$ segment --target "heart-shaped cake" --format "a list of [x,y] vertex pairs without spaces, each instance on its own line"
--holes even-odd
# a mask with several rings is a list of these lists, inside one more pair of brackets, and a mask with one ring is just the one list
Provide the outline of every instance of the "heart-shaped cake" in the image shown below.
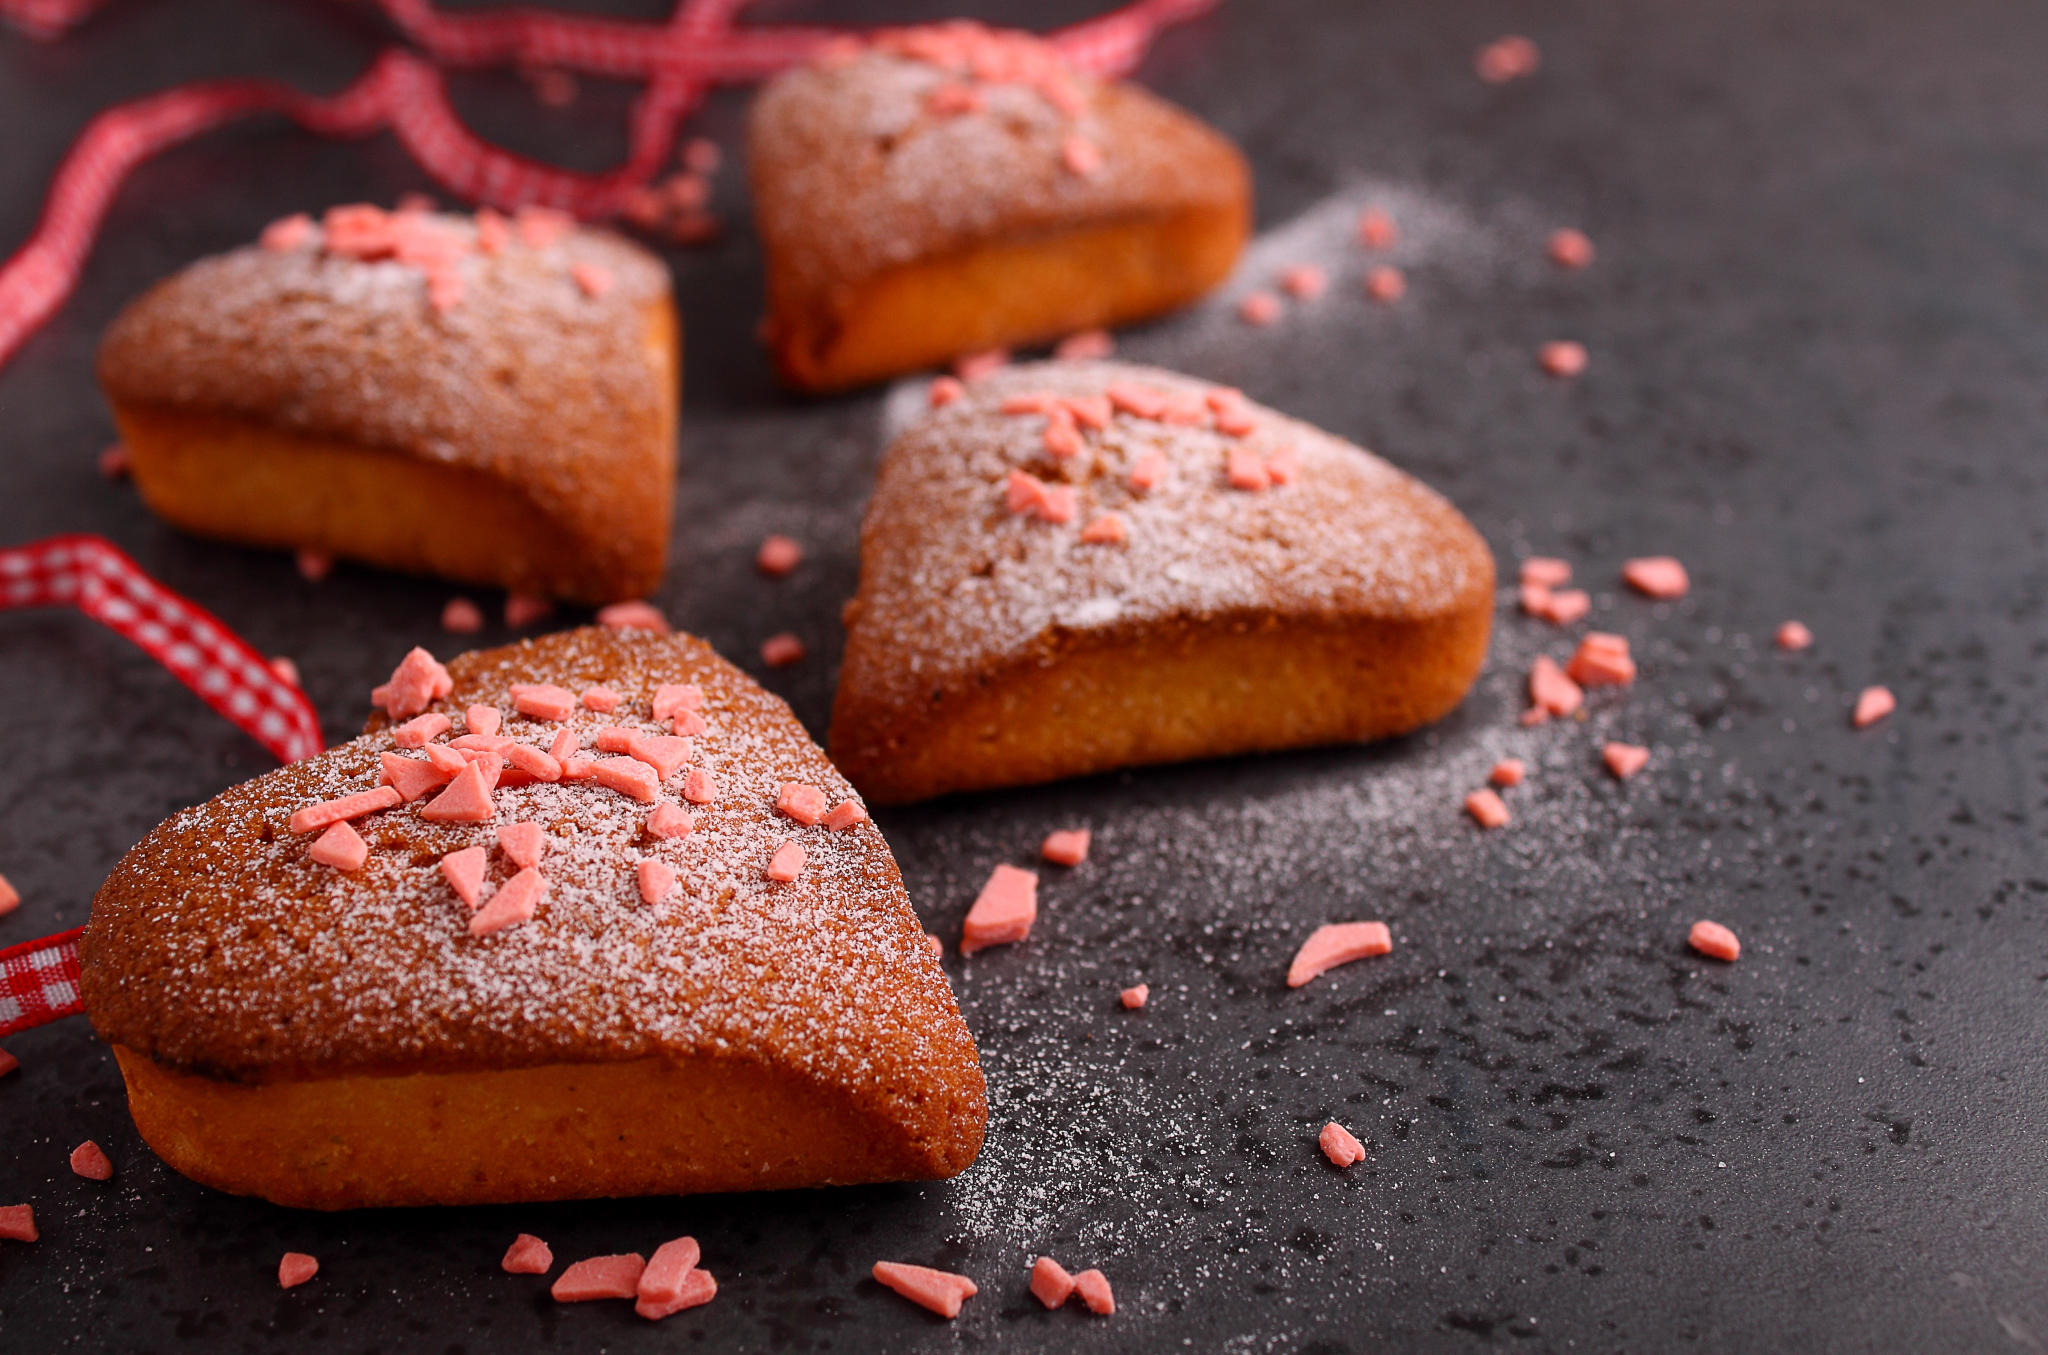
[[986,1118],[985,1086],[974,1045],[879,830],[785,705],[691,636],[586,628],[439,663],[416,649],[376,694],[382,710],[363,737],[231,789],[162,823],[122,860],[98,894],[81,944],[82,996],[96,1030],[116,1048],[138,1129],[168,1164],[203,1183],[292,1205],[331,1208],[741,1190],[953,1176],[977,1156]]
[[274,222],[260,243],[196,262],[128,305],[107,332],[97,366],[143,499],[166,522],[202,535],[344,557],[384,567],[600,604],[645,595],[660,582],[672,514],[680,341],[666,266],[642,247],[544,210],[465,216],[358,204]]
[[1361,448],[1246,400],[1236,391],[1161,370],[1102,361],[1012,367],[970,384],[935,383],[935,406],[888,449],[862,527],[860,591],[847,610],[847,640],[829,743],[836,762],[873,802],[893,804],[960,790],[1033,783],[1131,765],[1386,737],[1435,721],[1460,702],[1481,667],[1490,631],[1495,569],[1484,540],[1445,498]]
[[749,166],[768,287],[767,339],[783,376],[801,389],[838,389],[943,362],[965,353],[1054,339],[1093,327],[1124,323],[1185,304],[1224,280],[1250,230],[1250,176],[1243,158],[1225,138],[1185,112],[1130,84],[1095,79],[1070,67],[1053,46],[1029,34],[960,22],[886,32],[830,48],[819,61],[775,79],[761,94],[750,117]]

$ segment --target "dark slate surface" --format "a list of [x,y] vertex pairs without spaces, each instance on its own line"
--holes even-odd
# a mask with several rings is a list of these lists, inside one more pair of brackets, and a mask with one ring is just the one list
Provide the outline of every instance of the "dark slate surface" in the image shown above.
[[[1220,378],[1381,450],[1457,498],[1501,554],[1566,553],[1600,593],[1596,622],[1635,638],[1645,680],[1580,727],[1518,730],[1515,681],[1547,634],[1504,611],[1493,667],[1468,705],[1433,734],[1384,747],[1156,771],[883,815],[922,913],[951,938],[981,876],[1058,824],[1093,824],[1098,860],[1047,882],[1041,927],[1027,945],[949,965],[991,1075],[995,1111],[984,1160],[954,1184],[762,1197],[314,1217],[208,1193],[161,1168],[130,1129],[113,1061],[79,1020],[9,1039],[24,1068],[0,1086],[0,1201],[34,1200],[45,1240],[0,1246],[0,1349],[409,1351],[734,1349],[1649,1350],[2036,1350],[2048,1336],[2048,1018],[2040,681],[2048,424],[2048,9],[1978,0],[1506,5],[1242,0],[1160,44],[1141,76],[1243,141],[1260,175],[1261,270],[1303,256],[1341,264],[1338,289],[1267,333],[1197,315],[1130,337],[1125,351]],[[331,733],[348,730],[403,647],[428,640],[447,587],[350,569],[312,589],[281,558],[177,538],[92,470],[111,429],[90,377],[93,341],[119,304],[151,280],[289,210],[423,186],[389,141],[334,146],[259,124],[213,135],[144,169],[119,199],[78,296],[0,377],[5,453],[0,542],[71,529],[104,532],[266,650],[296,655]],[[797,629],[815,658],[765,680],[821,731],[883,398],[801,402],[777,394],[751,341],[760,271],[734,173],[719,188],[738,228],[716,249],[674,256],[690,337],[679,542],[659,603],[743,659],[770,630]],[[165,814],[264,768],[264,756],[107,632],[55,613],[0,617],[0,866],[27,895],[0,945],[76,924],[115,857]],[[122,1],[54,48],[0,35],[0,242],[23,238],[59,152],[91,109],[198,74],[266,72],[331,89],[374,47],[373,19],[343,6]],[[559,1308],[494,1262],[522,1228],[570,1258],[695,1233],[724,1288],[714,1306],[651,1329],[618,1304]],[[590,84],[571,115],[538,115],[513,77],[460,80],[480,128],[591,166],[616,154],[623,92]],[[1397,952],[1289,993],[1279,977],[1312,924],[1362,915],[1392,922]],[[1392,312],[1357,298],[1362,257],[1331,242],[1361,200],[1395,206],[1412,289]],[[864,1278],[883,1256],[966,1269],[985,1286],[955,1325],[928,1318]],[[1035,1252],[1107,1270],[1125,1307],[1111,1322],[1038,1310],[1023,1288]],[[1511,829],[1481,838],[1455,806],[1501,752],[1535,762]],[[1687,560],[1697,591],[1672,608],[1617,595],[1617,562],[1656,549]],[[1541,76],[1497,91],[1471,77],[1471,49],[1512,27],[1543,43]],[[1538,255],[1552,224],[1586,226],[1602,253],[1587,275],[1560,277]],[[1747,950],[1733,969],[1694,961],[1681,938],[1702,914],[1736,926]],[[1590,344],[1590,375],[1564,388],[1533,373],[1532,346],[1561,335]],[[803,536],[811,559],[779,585],[751,573],[751,547],[769,529]],[[1624,788],[1596,772],[1601,737],[1651,742],[1651,769]],[[1371,1162],[1339,1176],[1312,1145],[1333,1114],[1369,1142]],[[1852,733],[1846,703],[1872,680],[1900,693],[1892,722]],[[72,1178],[64,1155],[91,1136],[120,1164],[107,1186]],[[319,1280],[280,1294],[273,1268],[287,1247],[320,1255]],[[1767,645],[1785,616],[1809,620],[1820,642],[1795,659]],[[743,104],[720,98],[699,126],[731,145]],[[1143,1015],[1117,1012],[1113,992],[1143,977],[1156,995]],[[1039,23],[1084,12],[1066,3],[1008,8]]]

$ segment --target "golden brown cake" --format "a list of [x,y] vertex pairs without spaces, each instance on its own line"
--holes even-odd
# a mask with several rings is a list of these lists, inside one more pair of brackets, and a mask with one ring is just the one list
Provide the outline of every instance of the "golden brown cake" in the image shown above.
[[935,384],[937,406],[890,446],[862,526],[860,590],[846,612],[847,639],[829,742],[834,760],[873,803],[898,803],[961,790],[1034,783],[1132,765],[1386,737],[1438,720],[1460,701],[1478,672],[1489,637],[1494,581],[1491,553],[1471,526],[1443,497],[1360,448],[1197,379],[1126,364],[1057,362],[1008,369],[966,386]]
[[[389,711],[356,740],[234,788],[163,823],[125,857],[96,896],[81,947],[83,1001],[97,1031],[115,1047],[140,1134],[175,1169],[219,1189],[315,1208],[511,1201],[776,1188],[953,1176],[977,1156],[987,1111],[975,1048],[879,830],[785,705],[691,636],[585,628],[437,664],[417,650],[376,694]],[[469,778],[484,784],[483,818],[464,811]]]
[[850,46],[771,82],[754,106],[749,135],[750,176],[767,274],[767,339],[785,380],[805,390],[841,389],[939,363],[968,352],[1043,341],[1157,314],[1190,302],[1226,278],[1245,242],[1251,215],[1249,170],[1235,146],[1195,118],[1135,86],[1079,75],[1034,36],[962,23],[884,33],[866,47]]
[[661,578],[672,514],[680,339],[666,267],[645,249],[546,212],[468,217],[352,206],[274,223],[260,244],[199,261],[148,291],[119,315],[99,350],[99,374],[146,504],[185,531],[257,545],[292,548],[522,592],[601,603],[647,594]]

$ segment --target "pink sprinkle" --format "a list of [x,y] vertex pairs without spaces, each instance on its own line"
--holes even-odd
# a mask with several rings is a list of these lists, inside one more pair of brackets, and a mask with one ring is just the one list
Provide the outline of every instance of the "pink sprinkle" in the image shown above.
[[1794,620],[1783,623],[1776,632],[1775,641],[1780,649],[1796,652],[1810,647],[1814,639],[1813,635],[1809,628],[1801,622]]
[[990,349],[963,355],[956,359],[953,366],[954,374],[963,382],[971,382],[991,374],[1010,363],[1010,355],[1007,349]]
[[1546,588],[1559,588],[1571,583],[1572,568],[1568,561],[1551,557],[1528,557],[1522,561],[1519,570],[1519,581],[1526,585],[1536,585]]
[[576,708],[576,697],[566,689],[553,684],[524,685],[513,691],[514,707],[517,712],[532,719],[551,721],[565,720],[573,714]]
[[1142,452],[1134,461],[1126,483],[1135,492],[1143,493],[1156,488],[1164,479],[1166,464],[1163,454],[1155,450]]
[[1361,243],[1368,248],[1378,250],[1392,246],[1398,238],[1398,232],[1394,222],[1384,210],[1377,208],[1368,208],[1363,211],[1358,221],[1358,236]]
[[1317,265],[1304,263],[1291,266],[1280,274],[1279,284],[1289,295],[1302,300],[1311,300],[1321,296],[1327,290],[1328,282],[1327,270]]
[[320,1268],[317,1259],[309,1254],[293,1252],[286,1252],[281,1259],[278,1272],[279,1286],[284,1289],[296,1287],[314,1278]]
[[1464,807],[1470,816],[1484,829],[1492,829],[1502,827],[1510,821],[1510,815],[1499,795],[1492,789],[1478,789],[1465,796]]
[[952,403],[960,398],[965,393],[961,381],[949,376],[941,376],[934,379],[929,389],[928,395],[930,407],[936,409]]
[[367,859],[368,847],[363,838],[347,822],[339,822],[328,827],[309,849],[308,856],[313,862],[331,867],[344,872],[353,872],[361,869]]
[[1084,828],[1072,830],[1060,830],[1050,833],[1044,840],[1041,847],[1041,855],[1046,861],[1068,867],[1078,866],[1087,859],[1091,840],[1091,830]]
[[1539,364],[1548,375],[1560,378],[1573,378],[1583,373],[1588,364],[1588,354],[1583,344],[1574,341],[1563,340],[1547,342],[1540,347],[1538,352]]
[[1080,541],[1089,544],[1124,544],[1128,538],[1128,529],[1125,519],[1119,513],[1109,512],[1096,517],[1081,532]]
[[32,1206],[28,1204],[0,1206],[0,1240],[9,1240],[25,1242],[35,1242],[39,1235],[34,1223]]
[[672,632],[671,624],[661,611],[643,600],[630,600],[609,605],[596,612],[596,620],[601,625],[616,629],[638,629],[667,634]]
[[1074,1276],[1074,1289],[1090,1312],[1096,1315],[1107,1316],[1115,1313],[1115,1303],[1110,1284],[1103,1272],[1097,1269],[1089,1269]]
[[507,596],[504,611],[504,620],[508,628],[522,629],[545,618],[554,612],[554,603],[550,599],[530,594],[512,593]]
[[1720,924],[1706,920],[1700,920],[1693,925],[1689,932],[1688,943],[1696,951],[1711,958],[1733,963],[1740,955],[1740,941],[1731,930]]
[[1071,1295],[1075,1286],[1074,1278],[1052,1258],[1040,1256],[1033,1262],[1029,1291],[1048,1309],[1056,1309],[1063,1305]]
[[333,571],[334,559],[331,554],[310,549],[301,549],[295,553],[295,566],[302,579],[310,583],[322,582]]
[[803,642],[794,633],[784,632],[772,636],[763,642],[761,649],[761,659],[770,668],[778,668],[792,665],[802,660],[806,652]]
[[1511,788],[1521,785],[1526,776],[1526,768],[1522,759],[1508,758],[1496,763],[1489,773],[1489,780],[1494,787]]
[[1083,178],[1094,176],[1102,166],[1103,157],[1099,146],[1079,135],[1070,135],[1063,143],[1061,152],[1063,165],[1072,173]]
[[4,1077],[16,1071],[19,1067],[19,1060],[4,1049],[0,1049],[0,1077]]
[[1256,450],[1236,444],[1228,449],[1226,463],[1226,480],[1232,488],[1254,492],[1266,489],[1271,485],[1271,477],[1265,460]]
[[1626,744],[1618,742],[1607,742],[1602,749],[1602,759],[1608,771],[1618,779],[1627,780],[1637,773],[1649,762],[1650,750],[1646,747]]
[[640,1278],[646,1267],[645,1259],[637,1253],[591,1257],[571,1264],[551,1287],[551,1295],[557,1302],[576,1302],[607,1299],[635,1299]]
[[1119,995],[1119,1000],[1124,1009],[1135,1010],[1145,1007],[1149,998],[1149,985],[1141,983],[1122,990]]
[[1324,1154],[1333,1165],[1339,1168],[1347,1168],[1364,1159],[1366,1155],[1364,1147],[1352,1133],[1334,1120],[1326,1124],[1319,1133],[1318,1142]]
[[398,790],[383,786],[308,806],[293,813],[289,821],[289,830],[296,835],[311,832],[329,825],[390,808],[402,802]]
[[654,767],[630,757],[614,757],[599,758],[593,765],[591,777],[598,784],[643,804],[654,804],[660,796],[660,776]]
[[1373,268],[1367,273],[1364,284],[1366,293],[1370,299],[1385,304],[1391,304],[1400,300],[1405,294],[1407,284],[1403,272],[1391,266],[1382,265]]
[[957,1317],[964,1299],[975,1296],[979,1286],[965,1276],[920,1266],[883,1261],[873,1264],[872,1275],[877,1282],[938,1315],[951,1319]]
[[69,1156],[69,1165],[74,1173],[83,1178],[98,1181],[108,1181],[114,1173],[113,1164],[102,1149],[93,1141],[87,1140],[76,1147]]
[[521,1233],[517,1236],[503,1257],[501,1267],[506,1273],[521,1274],[545,1274],[552,1268],[553,1260],[551,1248],[544,1241],[533,1235]]
[[480,608],[467,597],[454,597],[444,607],[440,621],[441,629],[452,634],[474,634],[483,628],[484,618]]
[[1547,252],[1550,259],[1559,266],[1574,270],[1584,269],[1590,265],[1594,258],[1595,250],[1592,242],[1583,232],[1572,228],[1562,228],[1552,232],[1547,245]]
[[1329,924],[1319,927],[1302,946],[1291,962],[1287,977],[1288,987],[1300,987],[1330,969],[1359,959],[1387,954],[1392,948],[1389,928],[1381,921]]
[[1036,891],[1038,882],[1037,873],[1002,864],[995,867],[965,919],[960,952],[964,956],[993,945],[1019,942],[1027,937],[1037,915]]
[[791,781],[781,785],[774,807],[777,811],[805,826],[814,826],[823,820],[828,808],[828,801],[823,791],[813,785]]
[[472,937],[481,938],[531,920],[549,888],[547,880],[538,868],[528,867],[513,875],[471,918],[469,928]]
[[676,875],[673,869],[663,861],[651,857],[642,859],[637,865],[637,884],[642,899],[650,906],[659,904],[675,886]]
[[131,454],[124,444],[116,443],[104,449],[98,456],[97,467],[101,476],[109,480],[123,479],[130,473],[132,466]]
[[770,535],[763,540],[757,553],[756,564],[760,572],[771,577],[787,576],[797,568],[803,557],[803,548],[797,541],[785,535]]
[[1689,589],[1689,577],[1682,563],[1672,556],[1633,558],[1625,563],[1621,577],[1627,585],[1648,596],[1659,599],[1675,599],[1685,596]]
[[805,863],[806,855],[803,848],[795,841],[786,841],[777,847],[765,869],[766,878],[777,883],[789,883],[797,879]]
[[308,241],[312,233],[314,223],[306,213],[296,213],[274,221],[264,228],[259,238],[261,248],[274,252],[289,252],[297,249]]
[[1540,51],[1533,41],[1523,36],[1510,34],[1480,48],[1474,58],[1475,71],[1484,82],[1497,85],[1534,74],[1540,65]]
[[693,831],[695,826],[694,820],[687,812],[672,802],[662,801],[649,816],[646,827],[649,834],[657,838],[672,839],[684,837]]
[[473,910],[477,907],[486,870],[486,852],[482,846],[472,846],[448,853],[441,858],[439,865],[444,878],[459,898]]
[[1887,687],[1872,686],[1864,689],[1858,696],[1852,716],[1852,725],[1856,728],[1864,728],[1883,719],[1896,709],[1896,699]]
[[1278,297],[1267,291],[1256,291],[1242,298],[1236,311],[1243,322],[1258,327],[1266,327],[1275,323],[1281,314],[1281,303]]
[[424,712],[432,702],[448,695],[452,690],[452,680],[445,667],[423,648],[415,647],[404,656],[382,689],[384,696],[380,703],[390,719],[403,720]]
[[461,771],[444,791],[419,811],[420,817],[431,822],[488,822],[495,818],[495,809],[482,767],[473,761]]
[[6,916],[20,907],[21,897],[18,891],[4,876],[0,876],[0,916]]
[[656,689],[653,701],[653,715],[656,721],[670,719],[679,712],[696,710],[702,706],[704,698],[701,688],[693,684],[663,684]]
[[1533,664],[1529,679],[1529,691],[1533,707],[1546,715],[1569,716],[1578,710],[1583,702],[1583,692],[1552,659],[1540,655]]
[[694,804],[709,804],[716,799],[719,789],[716,781],[712,774],[701,768],[692,768],[685,778],[682,792],[684,799]]
[[1078,332],[1061,341],[1053,350],[1054,358],[1067,361],[1098,360],[1111,356],[1115,350],[1114,338],[1107,330],[1093,329]]
[[868,814],[864,807],[856,801],[849,799],[839,802],[826,816],[823,823],[831,831],[844,831],[868,820]]
[[547,844],[544,830],[540,824],[532,821],[522,821],[499,826],[496,835],[499,846],[514,865],[521,868],[537,866],[544,856]]

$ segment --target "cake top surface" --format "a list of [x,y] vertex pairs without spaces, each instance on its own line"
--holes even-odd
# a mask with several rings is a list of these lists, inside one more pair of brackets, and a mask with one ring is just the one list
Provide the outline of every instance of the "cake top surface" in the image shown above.
[[[647,804],[590,779],[497,786],[490,822],[428,822],[432,794],[352,820],[368,856],[356,871],[319,864],[310,854],[320,832],[292,832],[294,813],[378,786],[381,755],[414,756],[380,715],[369,734],[231,789],[164,822],[122,860],[98,894],[82,947],[84,1001],[101,1036],[182,1070],[248,1082],[350,1073],[401,1073],[688,1055],[757,1059],[843,1086],[892,1089],[981,1086],[976,1053],[879,831],[863,815],[851,828],[805,825],[774,807],[785,782],[805,783],[833,805],[858,799],[784,705],[693,637],[589,628],[462,656],[447,665],[453,688],[426,709],[453,717],[449,742],[463,737],[468,707],[482,703],[503,713],[497,737],[544,749],[569,730],[588,757],[601,728],[675,737],[651,709],[662,686],[689,683],[702,691],[690,765],[717,783],[709,804],[686,801],[680,767]],[[539,825],[547,890],[529,920],[480,937],[440,863],[446,854],[478,846],[486,856],[482,911],[520,870],[496,834],[515,822]],[[555,684],[577,693],[600,684],[621,698],[616,709],[542,721],[517,714],[513,684]],[[665,864],[676,884],[657,904],[642,899],[640,862]],[[766,867],[790,842],[804,852],[793,881],[777,883]],[[695,829],[667,839],[647,831],[651,814],[692,815]]]
[[850,618],[843,683],[885,703],[921,701],[1008,662],[1026,661],[1059,634],[1115,634],[1163,624],[1264,617],[1420,620],[1469,608],[1493,590],[1492,559],[1483,541],[1447,499],[1357,446],[1245,399],[1234,391],[1163,370],[1113,362],[1050,362],[1005,368],[961,388],[944,379],[933,388],[941,403],[903,432],[886,453],[863,525],[861,584]]
[[786,297],[816,296],[915,260],[956,251],[994,238],[1241,200],[1249,174],[1234,146],[1190,115],[1130,84],[1095,79],[1065,65],[1051,46],[1028,34],[984,29],[970,23],[890,32],[778,77],[760,95],[751,114],[749,154],[758,225],[775,272],[770,285]]

